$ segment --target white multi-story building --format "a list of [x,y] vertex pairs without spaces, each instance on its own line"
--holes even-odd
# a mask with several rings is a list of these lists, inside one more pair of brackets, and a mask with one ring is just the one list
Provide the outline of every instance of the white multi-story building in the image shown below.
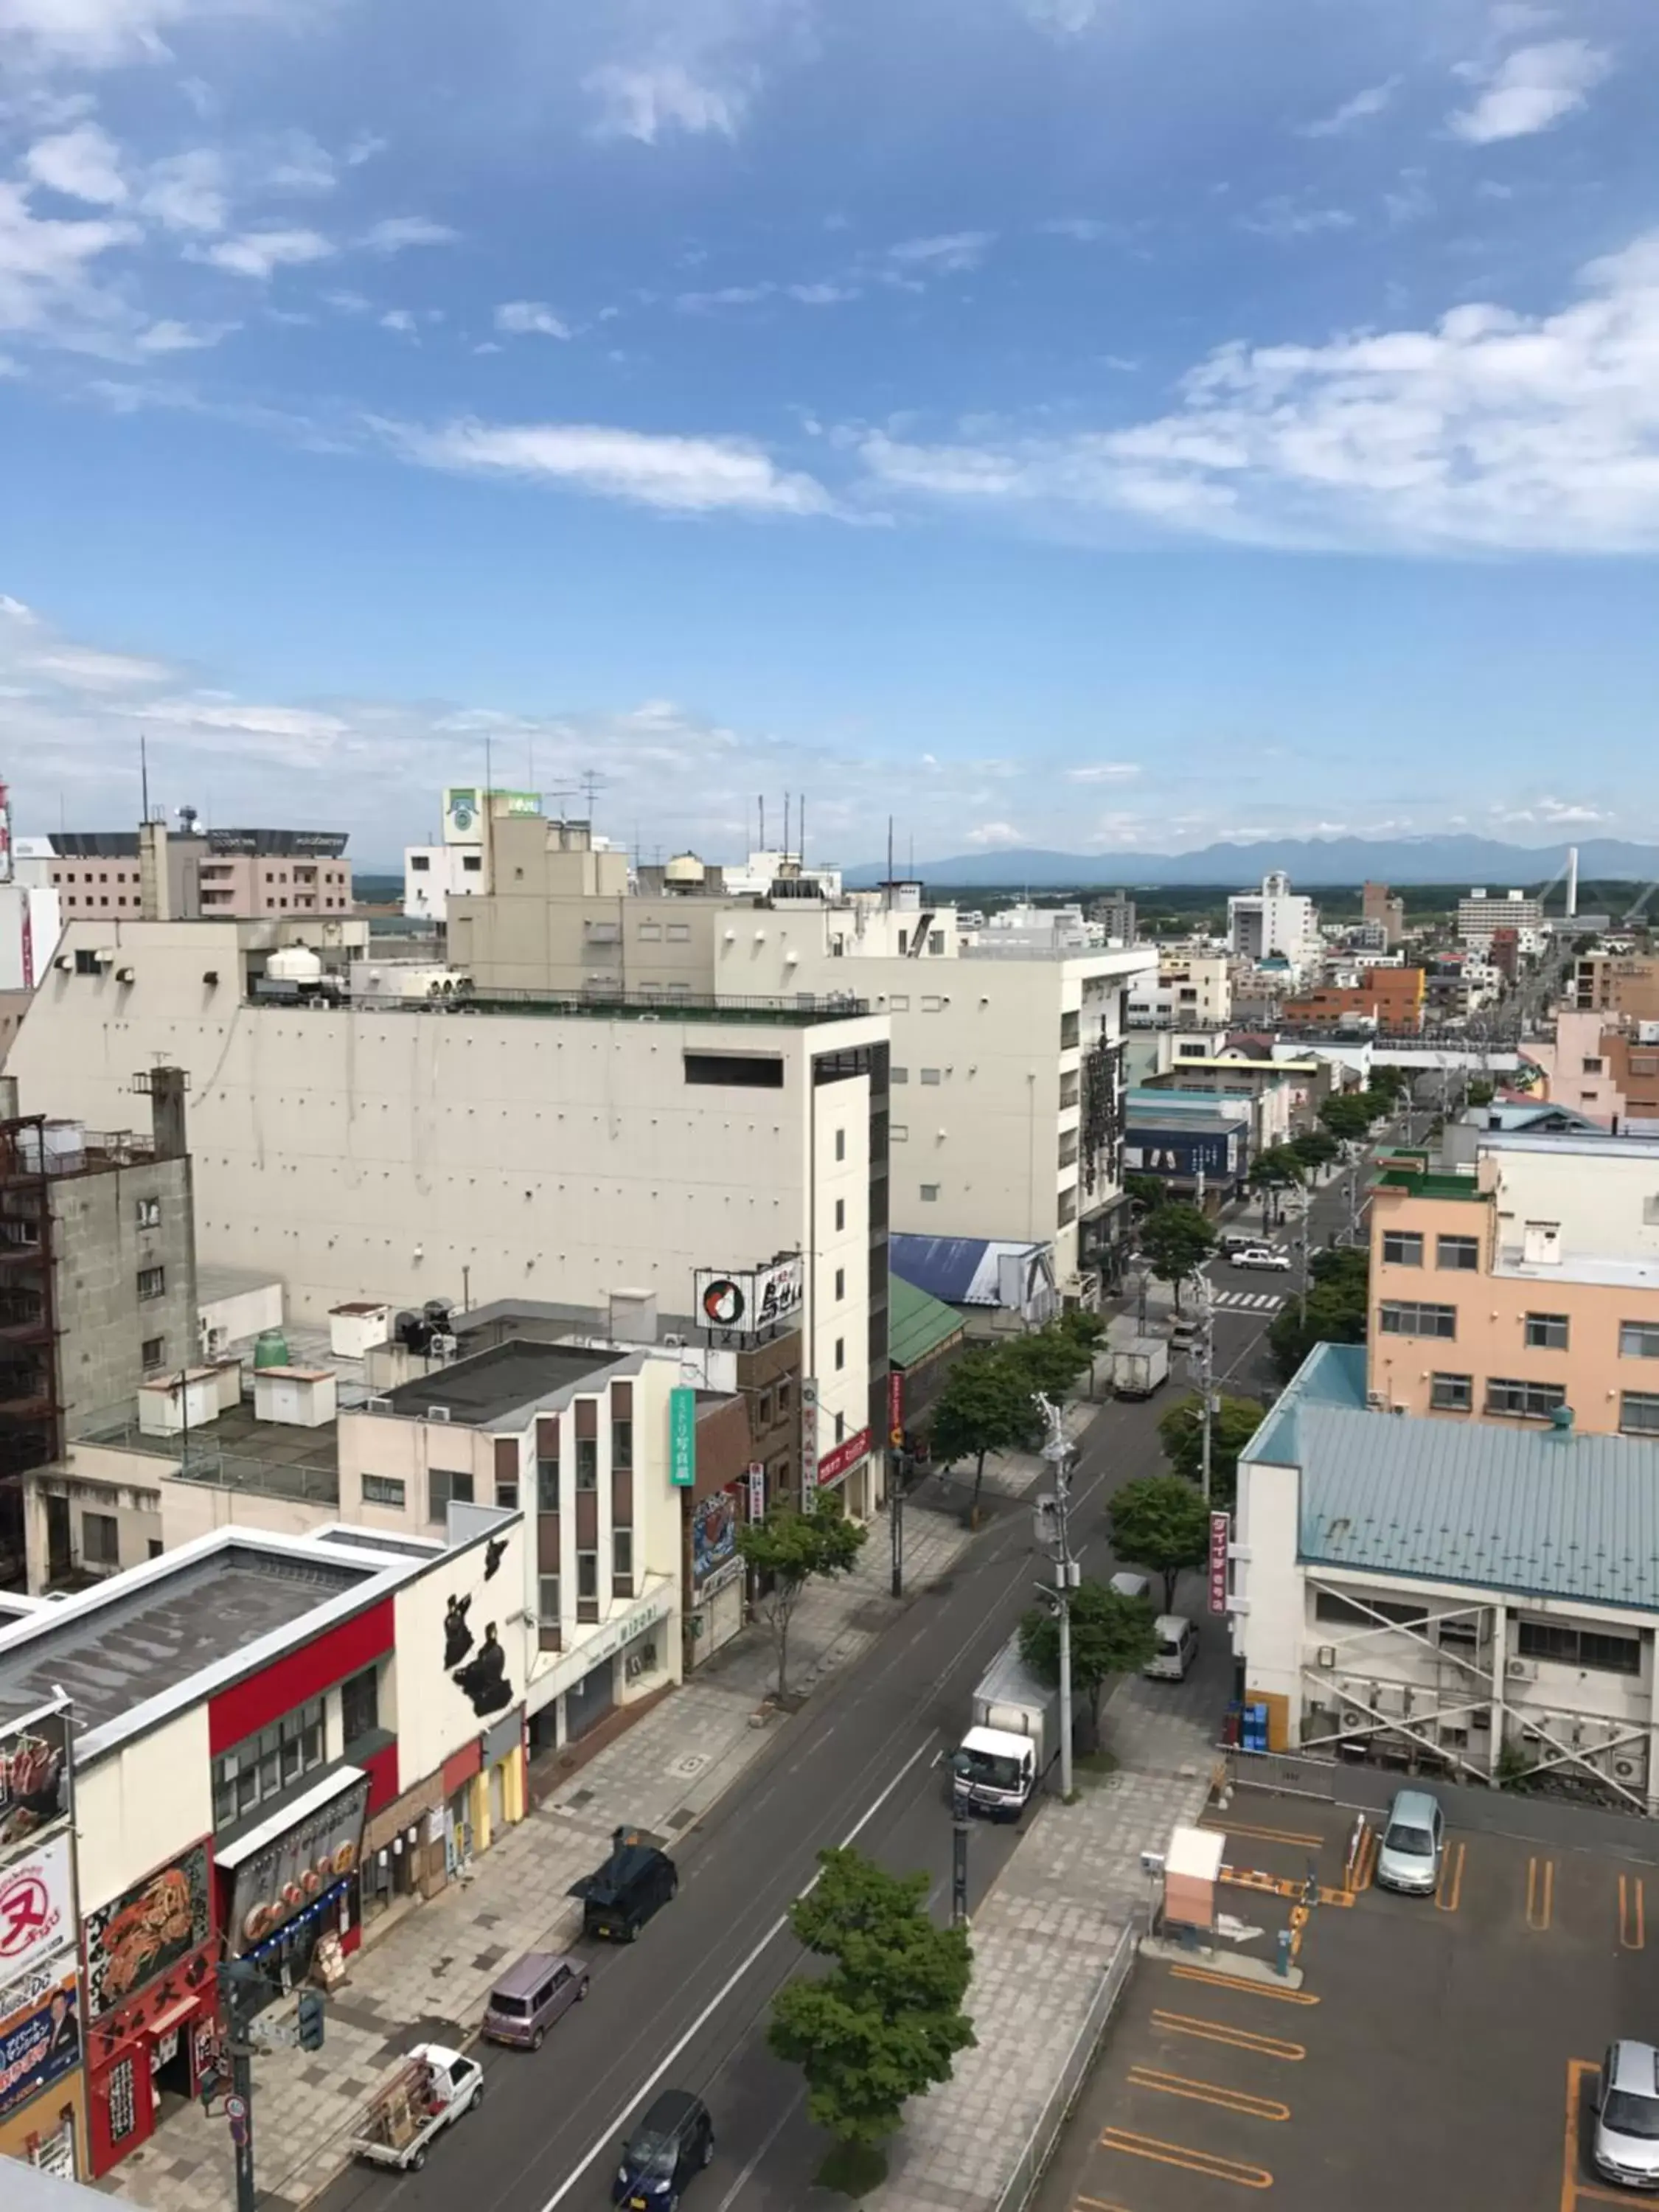
[[630,890],[624,855],[591,850],[582,825],[514,823],[497,826],[496,896],[472,903],[452,922],[449,955],[481,994],[503,988],[612,994],[620,989],[778,1006],[846,995],[888,1017],[892,1034],[891,1227],[901,1231],[1052,1243],[1056,1280],[1068,1297],[1091,1297],[1121,1224],[1123,1006],[1130,988],[1153,969],[1155,948],[1091,945],[1080,914],[1035,909],[972,931],[912,882],[850,896],[824,896],[823,879],[793,871],[743,900],[711,888],[701,862],[681,860],[681,888],[647,896]]
[[1289,877],[1280,870],[1264,874],[1259,891],[1232,895],[1228,901],[1229,942],[1233,953],[1255,964],[1286,963],[1297,981],[1316,970],[1323,954],[1317,907],[1312,898],[1291,892]]
[[1538,951],[1545,941],[1542,901],[1529,896],[1522,890],[1511,889],[1501,896],[1492,895],[1485,888],[1475,888],[1457,903],[1457,932],[1460,941],[1484,951],[1488,947],[1496,930],[1512,929],[1517,933],[1518,949],[1526,953]]
[[1211,1031],[1226,1027],[1231,1014],[1231,990],[1229,958],[1225,954],[1171,947],[1159,951],[1157,974],[1139,979],[1127,1000],[1127,1021],[1130,1027]]
[[[817,1382],[819,1450],[841,1469],[854,1510],[864,1502],[866,1459],[850,1447],[884,1432],[887,1332],[889,1021],[848,998],[830,1007],[806,994],[692,1012],[622,994],[581,1007],[461,999],[343,1004],[312,981],[266,974],[280,947],[304,933],[299,923],[155,923],[72,921],[11,1048],[22,1107],[111,1127],[129,1117],[133,1075],[162,1060],[189,1071],[199,1259],[281,1279],[295,1319],[320,1322],[336,1305],[367,1297],[410,1308],[438,1296],[467,1306],[507,1297],[602,1305],[621,1288],[654,1291],[665,1313],[695,1312],[699,1270],[744,1271],[786,1253],[802,1255],[803,1372]],[[345,954],[363,925],[331,924],[324,955]]]

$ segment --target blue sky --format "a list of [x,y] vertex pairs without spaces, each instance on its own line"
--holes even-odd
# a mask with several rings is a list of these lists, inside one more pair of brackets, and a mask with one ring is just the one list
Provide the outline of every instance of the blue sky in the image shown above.
[[430,831],[440,784],[483,776],[563,790],[597,771],[600,827],[644,847],[739,850],[757,793],[805,792],[819,857],[874,858],[890,811],[919,857],[1027,843],[1133,854],[1236,836],[1464,828],[1537,842],[1571,831],[1658,836],[1659,167],[1651,153],[1659,36],[1653,1],[1296,0],[0,0],[0,751],[22,830],[134,819],[137,732],[149,736],[155,793],[217,819],[347,826],[362,864]]

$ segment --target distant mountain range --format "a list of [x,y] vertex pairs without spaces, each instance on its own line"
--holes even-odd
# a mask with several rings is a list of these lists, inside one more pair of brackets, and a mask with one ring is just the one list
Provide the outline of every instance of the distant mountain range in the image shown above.
[[[969,888],[1098,889],[1212,884],[1242,890],[1252,886],[1271,868],[1284,869],[1296,889],[1357,884],[1367,879],[1414,884],[1439,884],[1502,890],[1540,883],[1565,867],[1569,845],[1524,848],[1472,836],[1428,836],[1375,840],[1351,837],[1218,843],[1180,854],[1127,854],[1087,855],[1018,848],[920,862],[915,872],[931,884]],[[1659,847],[1595,838],[1578,843],[1580,879],[1609,878],[1648,882],[1659,877]],[[867,887],[884,879],[885,865],[871,862],[843,872],[849,887]]]

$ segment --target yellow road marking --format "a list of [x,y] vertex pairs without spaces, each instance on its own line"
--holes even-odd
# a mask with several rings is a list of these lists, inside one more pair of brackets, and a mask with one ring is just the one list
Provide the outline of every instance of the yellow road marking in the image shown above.
[[1172,2033],[1182,2034],[1291,2062],[1299,2062],[1307,2057],[1305,2045],[1206,2020],[1155,2008],[1152,2016],[1153,2023]]
[[1100,2146],[1257,2191],[1272,2187],[1273,2177],[1266,2170],[1212,2154],[1109,2127],[1099,2136]]
[[1644,1946],[1644,1887],[1643,1878],[1620,1873],[1618,1878],[1619,1902],[1619,1933],[1621,1948],[1630,1950],[1641,1950]]
[[1458,1910],[1466,1851],[1465,1844],[1458,1840],[1447,1847],[1435,1893],[1436,1908],[1451,1914]]
[[1226,1819],[1205,1816],[1199,1823],[1200,1826],[1211,1832],[1289,1844],[1309,1849],[1324,1848],[1327,1839],[1322,1835],[1287,1831],[1274,1827],[1239,1823]]
[[1291,2109],[1284,2103],[1215,2084],[1137,2065],[1129,2068],[1127,2077],[1129,2084],[1155,2092],[1212,2105],[1238,2114],[1277,2122],[1289,2120]]
[[1378,1843],[1378,1832],[1368,1826],[1362,1839],[1358,1860],[1355,1869],[1352,1887],[1353,1894],[1361,1893],[1370,1887],[1374,1872]]
[[1114,2202],[1083,2195],[1073,2199],[1074,2212],[1077,2208],[1085,2208],[1085,2212],[1127,2212],[1127,2209]]
[[1536,1933],[1547,1930],[1551,1924],[1553,1911],[1553,1861],[1548,1858],[1540,1859],[1534,1856],[1528,1859],[1526,1908],[1526,1925]]
[[1171,1977],[1249,1996],[1304,2006],[1316,2005],[1322,2001],[1319,1994],[1261,1983],[1198,1967],[1177,1964],[1170,1967]]
[[1579,2180],[1579,2117],[1585,2077],[1596,2075],[1600,2069],[1598,2061],[1578,2058],[1568,2061],[1565,2120],[1562,2182],[1559,2212],[1575,2212],[1576,2201],[1580,2198],[1626,2206],[1631,2202],[1630,2192],[1612,2191]]

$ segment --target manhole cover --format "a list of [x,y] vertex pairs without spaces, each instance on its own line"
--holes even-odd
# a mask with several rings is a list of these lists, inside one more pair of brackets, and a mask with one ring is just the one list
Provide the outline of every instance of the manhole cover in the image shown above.
[[669,1771],[679,1778],[691,1778],[702,1771],[710,1761],[707,1753],[689,1753],[672,1763]]

